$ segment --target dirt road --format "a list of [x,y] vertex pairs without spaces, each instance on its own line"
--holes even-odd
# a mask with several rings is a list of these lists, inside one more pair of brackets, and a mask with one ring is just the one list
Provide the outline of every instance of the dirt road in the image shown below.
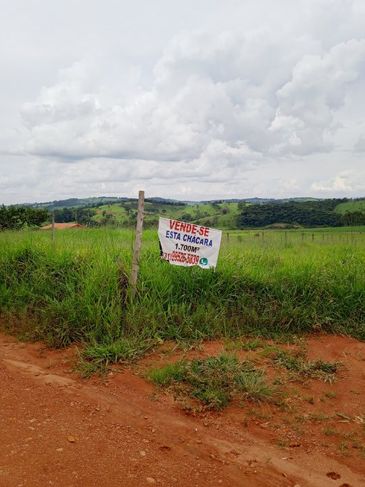
[[[365,460],[326,453],[320,449],[302,448],[298,445],[278,446],[266,430],[265,421],[255,421],[252,428],[243,426],[243,416],[237,409],[220,415],[212,414],[195,417],[186,415],[169,395],[156,394],[156,389],[130,369],[113,373],[104,378],[81,379],[72,370],[75,350],[61,351],[46,350],[41,344],[24,344],[0,334],[0,487],[42,487],[46,486],[81,487],[177,486],[186,487],[224,486],[297,487],[356,487],[365,485]],[[365,348],[356,342],[359,366],[359,381],[364,380]],[[352,340],[341,345],[353,351]]]

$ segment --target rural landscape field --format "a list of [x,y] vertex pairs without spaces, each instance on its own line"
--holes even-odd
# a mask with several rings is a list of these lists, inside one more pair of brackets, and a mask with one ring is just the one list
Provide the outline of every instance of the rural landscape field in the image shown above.
[[0,0],[0,487],[365,487],[365,0],[133,0]]
[[182,269],[169,266],[160,259],[156,229],[144,231],[137,298],[131,302],[128,295],[128,276],[130,271],[134,231],[119,229],[78,229],[58,232],[54,242],[50,232],[29,231],[0,233],[2,252],[0,261],[1,289],[1,313],[8,321],[20,323],[26,322],[29,329],[23,332],[57,346],[65,346],[77,340],[104,344],[117,349],[119,339],[133,340],[136,335],[142,351],[144,340],[162,339],[189,340],[257,334],[269,337],[316,331],[344,333],[361,339],[365,339],[365,232],[363,227],[347,227],[345,232],[332,229],[293,231],[224,231],[219,264],[216,270],[203,272],[199,269]]
[[[198,485],[214,485],[204,475],[214,472],[222,485],[241,485],[239,477],[253,485],[319,485],[362,485],[365,454],[365,404],[363,398],[365,347],[365,227],[265,228],[223,230],[218,268],[210,270],[172,266],[161,260],[156,227],[144,230],[137,293],[133,298],[128,287],[135,230],[115,225],[47,231],[32,228],[0,232],[0,304],[2,357],[8,371],[20,371],[23,387],[46,406],[45,422],[51,412],[63,421],[64,404],[71,404],[72,418],[54,452],[60,452],[70,463],[73,451],[92,442],[92,451],[100,444],[90,433],[94,418],[85,431],[82,409],[86,407],[96,415],[99,430],[127,420],[136,431],[130,460],[124,458],[129,485],[169,484],[169,468],[184,454],[188,459],[170,485],[181,485],[178,479],[185,475]],[[74,485],[92,485],[89,472],[76,471]],[[41,387],[45,382],[58,398],[55,404],[43,397]],[[191,455],[205,456],[192,471],[185,471]],[[322,461],[318,466],[306,466],[314,454]],[[177,426],[181,447],[169,436]],[[39,412],[34,411],[29,421],[38,421]],[[61,470],[57,471],[56,482],[64,481]],[[62,396],[65,389],[78,400]],[[26,452],[33,440],[25,438]],[[107,450],[113,449],[113,441],[108,439]],[[18,337],[19,345],[7,335]],[[117,431],[125,438],[123,427]],[[135,409],[126,409],[125,401]],[[9,446],[15,441],[7,437]],[[264,453],[269,444],[270,454]]]

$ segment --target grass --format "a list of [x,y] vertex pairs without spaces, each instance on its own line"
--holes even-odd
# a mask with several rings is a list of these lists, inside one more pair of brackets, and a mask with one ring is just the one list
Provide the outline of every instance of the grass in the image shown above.
[[165,365],[164,367],[153,369],[149,372],[148,377],[156,384],[160,386],[168,386],[175,382],[183,381],[185,375],[186,363],[181,361],[174,363]]
[[338,433],[336,429],[330,427],[326,427],[325,429],[324,427],[323,433],[327,436],[338,436],[339,433]]
[[359,200],[354,200],[343,203],[341,203],[337,206],[335,210],[337,213],[344,214],[348,212],[365,212],[365,199],[357,199]]
[[337,396],[336,392],[332,391],[327,392],[325,393],[325,397],[329,399],[335,399]]
[[210,357],[206,359],[187,361],[182,361],[149,371],[148,376],[151,381],[160,386],[172,387],[181,395],[185,395],[198,400],[208,409],[219,410],[227,406],[234,396],[249,400],[258,401],[267,400],[273,395],[273,390],[265,381],[263,372],[255,367],[251,362],[238,360],[234,355],[221,355],[217,357]]
[[128,297],[127,284],[131,261],[133,234],[130,230],[99,228],[78,230],[58,231],[53,244],[50,233],[40,231],[0,232],[0,322],[3,329],[30,339],[40,339],[55,347],[66,346],[75,341],[87,344],[85,360],[110,362],[134,358],[146,348],[144,344],[173,339],[179,343],[196,343],[203,339],[224,338],[228,343],[240,337],[252,337],[240,341],[243,350],[254,350],[261,347],[260,337],[286,340],[311,332],[343,333],[365,340],[365,234],[358,229],[350,233],[332,230],[288,232],[272,231],[261,232],[249,231],[224,233],[218,266],[215,272],[194,268],[178,268],[160,260],[156,230],[145,230],[137,295],[132,302]]
[[119,339],[108,344],[90,344],[83,349],[82,356],[85,360],[90,360],[97,363],[103,363],[107,365],[110,363],[119,363],[135,361],[135,360],[143,355],[146,351],[152,347],[152,342],[135,339],[119,338]]
[[274,363],[292,372],[304,377],[319,378],[327,382],[332,382],[340,364],[332,362],[328,362],[320,360],[312,361],[307,360],[305,354],[301,351],[298,353],[293,353],[285,350],[281,350],[274,353],[272,359]]
[[79,362],[76,368],[84,377],[88,377],[94,374],[102,375],[107,371],[110,364],[120,363],[120,364],[133,362],[145,354],[147,350],[151,349],[154,344],[154,340],[144,340],[142,339],[122,337],[109,343],[91,343],[86,345],[79,354]]
[[84,378],[89,378],[94,375],[103,375],[107,373],[108,369],[107,365],[103,362],[96,362],[85,360],[80,354],[79,360],[76,365],[74,369],[77,372]]
[[238,350],[247,351],[255,351],[265,346],[265,343],[259,338],[252,338],[254,339],[242,340],[234,340],[227,341],[225,345],[225,349],[228,351],[240,351]]

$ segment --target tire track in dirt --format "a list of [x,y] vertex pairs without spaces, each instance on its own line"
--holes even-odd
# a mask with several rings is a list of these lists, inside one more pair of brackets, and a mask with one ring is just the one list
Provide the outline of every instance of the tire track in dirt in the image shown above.
[[[154,388],[128,370],[116,375],[105,384],[100,380],[84,381],[69,373],[69,365],[62,352],[45,351],[38,345],[22,345],[7,337],[0,336],[0,350],[2,387],[1,400],[3,440],[0,445],[0,485],[4,487],[50,485],[89,486],[134,486],[154,484],[165,486],[221,486],[325,487],[330,486],[337,487],[346,482],[353,487],[365,485],[364,479],[344,465],[324,456],[299,454],[290,459],[283,457],[283,451],[274,446],[255,437],[225,421],[224,416],[209,421],[184,415],[170,400],[156,401],[153,395]],[[341,480],[335,481],[325,475],[330,471],[341,472]]]

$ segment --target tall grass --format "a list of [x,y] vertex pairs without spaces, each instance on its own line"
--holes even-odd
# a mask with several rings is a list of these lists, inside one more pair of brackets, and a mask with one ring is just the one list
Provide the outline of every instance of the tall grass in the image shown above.
[[49,233],[40,231],[4,232],[0,234],[0,310],[1,324],[11,330],[46,340],[54,346],[64,346],[74,341],[109,344],[126,337],[145,339],[192,339],[234,336],[248,334],[270,336],[288,333],[301,333],[316,330],[346,333],[365,340],[365,234],[358,231],[345,234],[341,232],[269,232],[233,232],[224,235],[217,271],[176,267],[160,260],[156,231],[145,230],[137,298],[131,303],[126,293],[126,277],[130,268],[133,233],[129,230],[111,229],[58,230],[54,244]]

